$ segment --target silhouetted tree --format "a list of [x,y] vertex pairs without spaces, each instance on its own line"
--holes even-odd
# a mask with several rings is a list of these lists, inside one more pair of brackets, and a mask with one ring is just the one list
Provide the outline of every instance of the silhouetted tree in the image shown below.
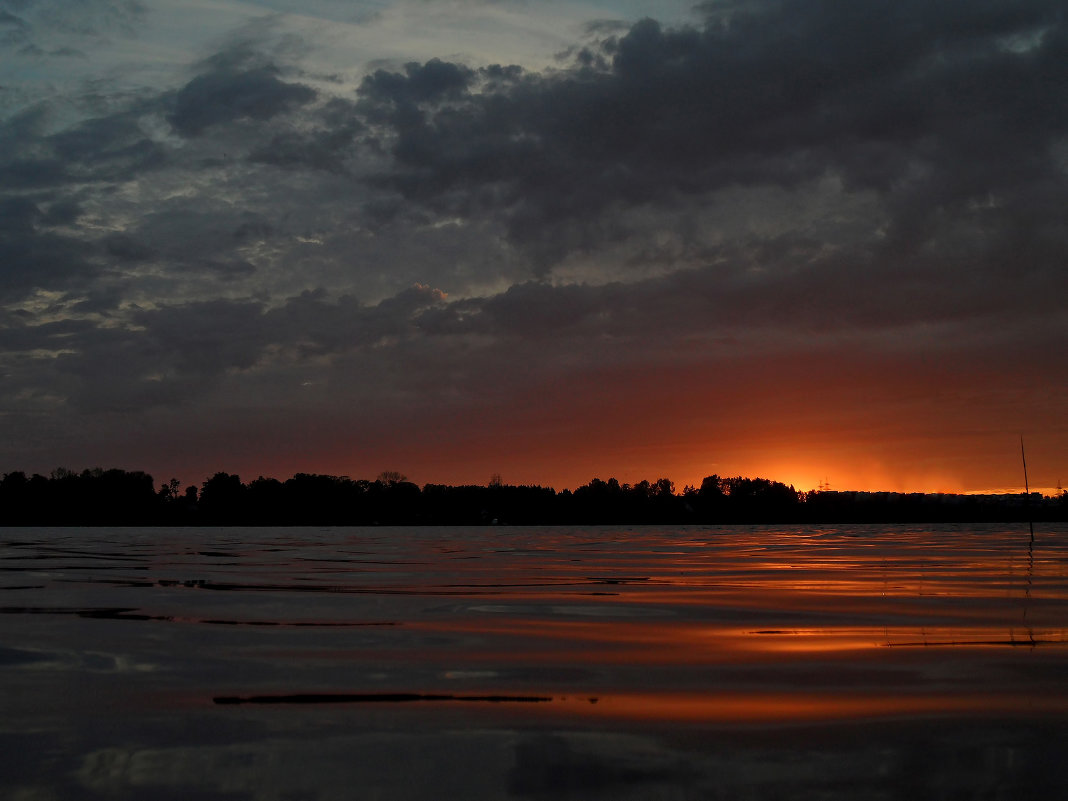
[[29,488],[30,481],[23,471],[15,471],[4,475],[0,483],[0,521],[9,525],[24,524],[32,522],[32,512]]
[[203,483],[198,502],[198,516],[201,522],[206,523],[230,525],[241,522],[246,513],[245,502],[246,487],[242,484],[238,475],[232,475],[221,471]]
[[127,525],[161,523],[294,525],[447,524],[594,524],[790,522],[904,522],[1041,520],[1068,519],[1068,495],[1046,498],[1033,494],[977,496],[821,491],[798,494],[792,486],[762,478],[707,476],[698,488],[687,487],[680,496],[667,478],[628,484],[597,478],[573,491],[556,492],[551,488],[506,485],[494,475],[487,486],[427,485],[421,489],[398,473],[381,473],[377,481],[300,473],[283,482],[261,476],[245,486],[237,475],[219,472],[203,483],[202,491],[190,485],[181,497],[175,478],[155,490],[152,477],[142,472],[95,468],[79,472],[59,467],[47,477],[17,471],[4,474],[0,482],[0,524]]
[[292,515],[284,496],[282,483],[276,479],[260,476],[247,484],[245,502],[249,511],[250,522],[265,524],[273,522],[281,524],[291,522]]

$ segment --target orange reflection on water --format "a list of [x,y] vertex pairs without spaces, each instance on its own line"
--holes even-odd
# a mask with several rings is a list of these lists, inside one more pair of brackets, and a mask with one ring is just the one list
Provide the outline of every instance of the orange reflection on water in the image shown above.
[[850,629],[768,630],[747,632],[759,638],[749,641],[748,650],[782,653],[818,653],[853,650],[874,647],[1027,647],[1068,645],[1068,633],[1063,629],[1056,630],[1028,628],[1023,626],[1005,628],[974,626],[932,626],[928,627],[898,627]]
[[675,623],[630,620],[625,622],[522,619],[509,619],[500,621],[460,620],[409,624],[413,628],[425,628],[429,633],[457,635],[463,661],[531,664],[562,661],[571,664],[674,664],[698,662],[727,661],[735,649],[729,643],[711,635],[707,626]]
[[1045,698],[1039,701],[1033,696],[1013,694],[996,695],[980,694],[843,694],[831,692],[801,693],[623,693],[588,699],[575,698],[574,711],[584,716],[664,722],[758,724],[940,715],[945,714],[1020,714],[1057,716],[1068,712],[1068,697]]
[[663,620],[589,621],[533,619],[508,619],[499,621],[459,620],[408,624],[437,635],[449,634],[455,638],[455,661],[484,664],[539,664],[554,663],[574,665],[721,665],[741,662],[777,664],[790,657],[828,658],[839,652],[851,659],[880,658],[878,652],[896,648],[924,647],[961,648],[977,647],[1022,648],[1068,646],[1066,630],[978,626],[828,627],[824,628],[770,629]]

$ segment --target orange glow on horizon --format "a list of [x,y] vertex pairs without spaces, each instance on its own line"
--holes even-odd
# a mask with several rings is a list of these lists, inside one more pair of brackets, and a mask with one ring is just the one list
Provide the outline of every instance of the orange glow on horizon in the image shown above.
[[[767,478],[807,492],[828,483],[833,490],[945,493],[1023,492],[1023,476],[1019,447],[1020,431],[1025,434],[1031,488],[1051,496],[1062,478],[1068,479],[1068,427],[1057,404],[1024,413],[995,395],[995,407],[969,402],[990,389],[968,374],[913,375],[914,366],[835,363],[839,353],[740,364],[718,362],[604,370],[525,387],[523,396],[508,395],[483,404],[468,400],[453,407],[429,402],[427,408],[397,420],[368,417],[357,425],[350,414],[309,419],[265,439],[253,420],[216,434],[228,446],[226,463],[194,464],[199,452],[184,453],[185,464],[147,464],[159,481],[178,474],[185,483],[200,484],[218,470],[239,474],[246,482],[261,475],[285,479],[300,471],[373,479],[383,470],[398,470],[416,484],[485,484],[498,473],[506,484],[530,484],[572,490],[597,478],[632,484],[668,477],[679,492],[710,475]],[[960,386],[951,397],[936,393],[950,379]]]
[[[1021,471],[1017,482],[1009,470],[987,481],[937,469],[896,471],[890,466],[839,459],[807,463],[799,459],[756,455],[710,461],[704,452],[692,456],[615,459],[610,456],[599,462],[582,458],[567,458],[538,450],[513,456],[514,461],[486,458],[470,461],[411,452],[383,456],[354,466],[349,453],[333,456],[324,454],[294,462],[284,458],[268,465],[247,459],[218,469],[237,473],[247,482],[261,475],[284,480],[299,472],[344,475],[354,478],[373,480],[383,470],[397,470],[416,484],[486,485],[493,475],[500,474],[505,484],[526,484],[573,490],[596,479],[615,478],[626,485],[668,477],[680,495],[687,486],[699,488],[705,476],[764,478],[792,486],[799,492],[819,490],[914,493],[978,494],[1016,494],[1024,491]],[[179,471],[183,486],[202,483],[214,473],[210,471],[200,475],[193,468]],[[1030,483],[1030,491],[1055,497],[1062,489],[1053,481]],[[176,473],[160,467],[152,474],[160,481]]]

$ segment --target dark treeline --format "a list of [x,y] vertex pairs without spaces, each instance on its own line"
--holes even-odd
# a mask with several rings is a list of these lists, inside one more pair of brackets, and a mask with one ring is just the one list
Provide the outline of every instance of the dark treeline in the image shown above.
[[454,486],[427,484],[421,488],[398,473],[383,473],[375,480],[300,473],[284,481],[261,477],[246,483],[236,475],[219,472],[198,487],[181,488],[177,479],[156,487],[150,474],[119,469],[72,471],[59,468],[48,477],[12,472],[0,479],[0,525],[386,525],[395,524],[460,525],[499,524],[678,524],[908,522],[1050,521],[1068,519],[1068,496],[1044,497],[1037,493],[1008,495],[960,495],[814,491],[802,492],[769,479],[709,476],[700,485],[677,492],[668,479],[627,484],[597,478],[573,491],[534,486],[506,485],[496,477],[487,485]]

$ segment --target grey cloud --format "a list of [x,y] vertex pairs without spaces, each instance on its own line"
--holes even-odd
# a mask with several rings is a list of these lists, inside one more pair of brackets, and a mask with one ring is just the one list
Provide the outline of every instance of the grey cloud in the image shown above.
[[[223,283],[248,282],[242,291],[253,292],[252,276],[271,277],[257,288],[261,293],[292,292],[326,282],[344,292],[367,277],[379,298],[418,278],[425,268],[414,261],[410,266],[383,268],[369,260],[389,258],[390,241],[396,240],[407,251],[430,252],[433,239],[450,239],[432,255],[440,263],[449,258],[448,248],[479,254],[486,248],[447,231],[437,234],[429,227],[436,220],[418,208],[425,232],[381,229],[364,256],[357,230],[377,223],[361,211],[378,190],[360,183],[358,176],[382,158],[360,142],[366,126],[354,100],[336,98],[319,102],[313,89],[283,80],[284,69],[275,68],[247,37],[196,66],[200,73],[179,90],[131,96],[99,106],[100,113],[56,131],[58,114],[42,103],[0,123],[0,197],[31,190],[43,214],[33,225],[7,231],[1,250],[15,262],[3,277],[5,296],[38,287],[84,293],[105,272],[108,282],[123,282],[132,298],[143,299],[154,292],[178,293],[178,301],[208,296]],[[412,73],[419,92],[434,97],[448,81],[429,69]],[[315,208],[329,197],[332,207]]]
[[[911,271],[880,272],[862,250],[822,255],[819,242],[786,236],[731,245],[708,253],[710,266],[645,280],[603,285],[521,283],[498,295],[449,302],[441,292],[419,284],[371,306],[347,295],[334,300],[324,291],[303,293],[270,310],[259,301],[194,303],[137,312],[132,319],[141,331],[128,337],[141,343],[138,349],[108,333],[107,348],[89,348],[90,357],[66,357],[68,363],[109,361],[117,350],[132,372],[127,382],[144,403],[148,390],[166,399],[165,383],[196,379],[177,396],[186,397],[229,369],[247,370],[272,347],[282,347],[302,359],[406,342],[417,348],[441,348],[458,355],[463,341],[473,335],[511,348],[516,341],[550,342],[576,355],[602,341],[639,349],[660,344],[666,330],[671,341],[685,336],[724,336],[743,330],[818,333],[893,330],[919,324],[1006,318],[1005,304],[1016,291],[1008,284],[974,282],[963,292],[948,290],[928,264],[914,265]],[[1054,313],[1059,307],[1054,301],[1028,298],[1036,313]],[[9,218],[32,221],[40,215],[25,208]],[[129,248],[138,256],[136,245],[122,239],[109,241],[113,248]],[[868,275],[862,283],[852,277],[860,270]],[[219,262],[202,269],[228,269]],[[456,345],[430,345],[431,338]],[[87,384],[95,373],[82,370]]]
[[52,158],[25,158],[0,163],[0,172],[4,185],[12,189],[35,189],[54,186],[69,181],[71,177],[66,165],[58,159]]
[[243,70],[224,68],[199,75],[186,84],[176,95],[174,110],[169,119],[174,128],[186,136],[198,136],[211,126],[246,119],[264,121],[293,108],[310,102],[316,98],[316,92],[309,87],[279,80],[277,69],[266,66]]
[[[421,330],[432,337],[487,337],[505,343],[532,342],[574,353],[608,342],[640,353],[693,337],[712,338],[771,335],[789,350],[826,336],[894,336],[910,330],[953,328],[966,340],[985,337],[984,330],[1021,331],[1038,322],[1052,331],[1068,322],[1059,294],[1041,294],[1049,275],[992,275],[974,271],[966,255],[946,265],[943,256],[924,258],[904,269],[890,269],[862,249],[824,253],[818,243],[791,236],[724,246],[714,264],[636,281],[592,285],[525,282],[496,295],[464,299],[424,310],[416,319]],[[971,276],[961,285],[943,280],[940,269]],[[1021,317],[1018,308],[1028,308],[1030,317]]]
[[94,324],[81,320],[65,320],[35,325],[29,325],[8,317],[0,329],[0,350],[11,352],[18,351],[30,351],[40,349],[48,350],[61,348],[74,337],[93,330]]
[[[24,386],[37,394],[65,398],[73,407],[88,411],[134,409],[193,401],[211,390],[227,373],[283,369],[285,361],[358,352],[415,338],[419,333],[416,321],[420,313],[445,301],[443,292],[418,284],[376,304],[364,304],[347,295],[333,300],[324,291],[306,292],[271,310],[261,301],[219,299],[117,313],[118,292],[96,292],[71,305],[66,314],[106,313],[111,318],[107,326],[83,317],[44,322],[31,316],[21,318],[8,315],[0,321],[0,362],[21,359]],[[33,352],[59,352],[55,359],[34,359]],[[276,364],[279,351],[289,354]]]
[[[0,198],[11,205],[0,240],[0,292],[6,300],[22,298],[37,289],[61,290],[77,296],[105,289],[95,282],[123,283],[131,294],[171,289],[188,274],[228,283],[252,277],[257,271],[256,257],[244,251],[263,241],[262,229],[278,219],[288,199],[259,195],[258,208],[242,211],[224,197],[215,202],[213,187],[233,176],[235,195],[255,183],[238,184],[242,155],[291,130],[286,125],[261,130],[257,128],[317,97],[311,88],[283,82],[269,65],[236,70],[209,65],[181,90],[110,99],[98,115],[55,129],[65,110],[41,102],[0,122]],[[337,132],[326,130],[327,123],[339,115],[334,103],[315,107],[324,122],[313,130],[335,138],[322,143],[325,152],[342,149]],[[182,146],[165,121],[170,114],[182,134],[202,133],[213,125],[212,135]],[[234,234],[249,219],[258,219],[258,239]],[[151,261],[152,270],[124,282],[129,270]],[[197,287],[186,279],[180,299],[188,299]],[[225,157],[228,143],[237,145],[236,159]],[[206,281],[199,291],[210,292]]]
[[63,182],[68,176],[66,165],[54,155],[44,141],[47,137],[50,111],[46,104],[38,103],[0,122],[0,185],[8,190],[36,188],[48,186]]
[[[0,125],[0,292],[7,301],[47,288],[61,293],[71,315],[108,315],[107,326],[82,321],[65,328],[3,322],[0,343],[21,355],[25,381],[88,409],[128,408],[199,399],[223,381],[311,365],[327,372],[344,358],[356,367],[374,355],[383,376],[440,361],[442,375],[467,358],[469,375],[488,374],[520,350],[548,370],[555,358],[593,364],[606,348],[649,350],[688,337],[713,339],[769,330],[784,340],[942,325],[1012,329],[1015,309],[1026,307],[1037,325],[1064,325],[1058,300],[1065,248],[1068,33],[1053,2],[934,4],[917,2],[840,4],[794,1],[713,5],[701,27],[667,29],[648,19],[621,32],[601,25],[588,32],[600,37],[556,71],[538,73],[501,65],[478,70],[437,60],[369,74],[354,98],[324,99],[247,39],[225,47],[179,90],[127,100],[63,131],[51,132],[48,109],[39,105]],[[579,278],[532,282],[532,274],[577,266]],[[731,206],[749,188],[757,199],[746,215]],[[397,289],[418,279],[453,291],[456,301],[426,286]],[[36,350],[72,351],[47,361],[25,355]],[[599,284],[582,282],[599,259]]]
[[71,307],[71,313],[78,315],[85,315],[98,314],[104,316],[114,316],[124,298],[123,288],[118,285],[92,287],[79,299],[74,302]]
[[83,212],[82,206],[77,201],[69,199],[59,199],[49,204],[48,208],[42,219],[46,224],[56,226],[69,225],[77,221]]
[[112,266],[122,269],[140,262],[151,263],[153,279],[144,289],[152,299],[158,295],[169,296],[173,303],[214,296],[220,290],[229,295],[232,290],[222,290],[217,281],[230,284],[248,279],[258,272],[257,249],[277,237],[274,228],[266,221],[246,210],[231,208],[226,199],[217,202],[195,195],[157,206],[153,212],[143,214],[128,225],[125,232],[107,236],[104,241]]
[[92,281],[97,272],[96,266],[86,258],[86,249],[83,243],[72,237],[54,232],[48,227],[49,217],[35,201],[22,197],[0,198],[0,298],[9,301],[18,300],[38,288],[53,289],[83,287]]
[[418,314],[445,301],[442,291],[423,285],[415,285],[374,305],[366,306],[350,296],[344,296],[331,303],[323,291],[307,292],[289,300],[284,306],[267,313],[267,321],[272,330],[278,332],[286,344],[294,345],[306,353],[334,353],[348,351],[381,343],[389,337],[406,338],[415,335]]
[[[598,219],[626,207],[676,203],[738,185],[799,186],[829,172],[841,176],[847,191],[878,191],[897,220],[887,234],[896,257],[946,233],[945,225],[921,226],[939,208],[964,217],[976,199],[1040,182],[1064,184],[1063,172],[1051,160],[1050,147],[1068,132],[1064,87],[1068,62],[1065,27],[1058,4],[1042,0],[1011,4],[986,2],[964,6],[879,2],[839,5],[790,0],[776,3],[736,5],[728,22],[717,16],[700,28],[666,29],[650,19],[600,43],[598,59],[579,58],[570,69],[474,90],[475,78],[456,83],[446,102],[411,88],[412,65],[403,74],[378,72],[360,88],[369,117],[387,137],[397,168],[382,175],[383,182],[438,215],[494,215],[507,226],[513,241],[550,265],[571,252],[597,246],[604,229]],[[998,222],[1009,227],[1023,223],[1008,210]]]
[[133,314],[133,322],[144,328],[162,365],[172,365],[181,375],[200,374],[214,374],[228,368],[248,368],[254,363],[263,346],[266,334],[261,305],[250,301],[213,300],[177,306],[166,306]]
[[130,321],[144,332],[135,338],[147,343],[154,363],[183,375],[213,376],[230,369],[248,370],[272,347],[292,348],[318,354],[351,351],[378,344],[386,337],[410,336],[415,330],[412,321],[420,311],[444,301],[443,293],[418,284],[376,304],[366,305],[348,295],[333,300],[322,290],[304,292],[272,310],[256,300],[237,301],[217,300],[162,307],[135,312]]
[[[256,272],[256,266],[244,259],[211,257],[205,258],[193,258],[171,255],[167,266],[183,274],[198,273],[213,275],[224,280],[231,280],[246,277]],[[162,254],[156,249],[135,237],[124,234],[117,233],[106,236],[102,241],[105,258],[113,265],[120,264],[131,264],[159,260]]]
[[121,261],[132,262],[145,261],[153,257],[155,251],[147,245],[128,235],[116,233],[105,237],[104,244],[107,255]]
[[4,10],[0,9],[0,46],[26,46],[29,39],[30,26],[21,18]]
[[0,25],[7,29],[15,28],[13,29],[24,30],[30,26],[23,20],[17,16],[0,8]]
[[[182,404],[204,396],[227,370],[249,369],[262,351],[264,339],[262,309],[258,303],[220,300],[147,310],[136,310],[120,325],[103,326],[86,320],[29,326],[19,330],[12,344],[27,352],[38,348],[62,350],[44,369],[32,369],[32,363],[23,363],[24,385],[36,395],[61,398],[71,409],[90,413],[146,410],[154,406]],[[88,307],[78,303],[77,312],[110,307],[109,297],[90,298]]]
[[89,177],[95,180],[115,180],[159,166],[165,159],[165,152],[160,145],[148,139],[137,123],[139,114],[135,111],[115,114],[89,120],[73,128],[49,137],[48,142],[57,158],[80,177]]
[[404,75],[379,69],[362,80],[360,94],[372,100],[414,104],[445,100],[454,100],[463,96],[472,82],[476,73],[468,67],[434,58],[422,65],[415,62],[405,64]]
[[189,263],[188,268],[195,271],[201,271],[215,274],[225,279],[231,280],[248,276],[256,272],[256,266],[244,259],[232,259],[228,260],[216,259],[208,259]]
[[101,117],[88,119],[56,133],[47,133],[48,108],[36,108],[24,113],[7,122],[0,131],[0,142],[11,145],[0,157],[0,174],[8,188],[35,189],[54,188],[73,183],[122,181],[160,167],[168,161],[166,151],[161,145],[150,140],[139,127],[138,119],[145,109],[124,110]]
[[24,58],[76,57],[85,58],[83,50],[69,45],[52,47],[52,38],[57,35],[91,43],[116,34],[124,36],[134,35],[142,22],[147,10],[145,5],[137,0],[83,0],[73,3],[62,0],[31,0],[27,2],[13,2],[9,0],[0,6],[0,44],[15,48],[18,55]]
[[602,333],[591,329],[590,321],[611,312],[613,298],[619,294],[619,285],[596,287],[577,284],[554,286],[540,282],[527,282],[513,286],[499,295],[462,301],[427,316],[420,321],[426,331],[442,334],[476,333],[538,339],[567,337],[585,333]]
[[583,33],[589,37],[603,37],[607,35],[620,33],[629,29],[631,25],[618,19],[601,19],[588,22],[583,27]]
[[300,129],[286,130],[274,134],[270,140],[253,149],[248,156],[251,161],[291,169],[309,168],[331,172],[347,172],[347,162],[356,157],[359,136],[365,127],[356,115],[354,103],[340,99],[333,99],[323,105],[311,119],[306,119]]
[[32,230],[43,215],[38,206],[29,199],[22,197],[11,197],[0,201],[0,229],[9,232],[27,232]]
[[49,113],[48,105],[38,102],[0,122],[0,140],[5,145],[5,149],[23,149],[28,144],[27,140],[43,135],[47,128]]
[[98,36],[114,33],[130,34],[134,32],[147,12],[147,7],[139,0],[81,0],[77,3],[70,3],[63,0],[30,0],[30,2],[16,3],[16,10],[24,11],[50,28],[84,36]]

